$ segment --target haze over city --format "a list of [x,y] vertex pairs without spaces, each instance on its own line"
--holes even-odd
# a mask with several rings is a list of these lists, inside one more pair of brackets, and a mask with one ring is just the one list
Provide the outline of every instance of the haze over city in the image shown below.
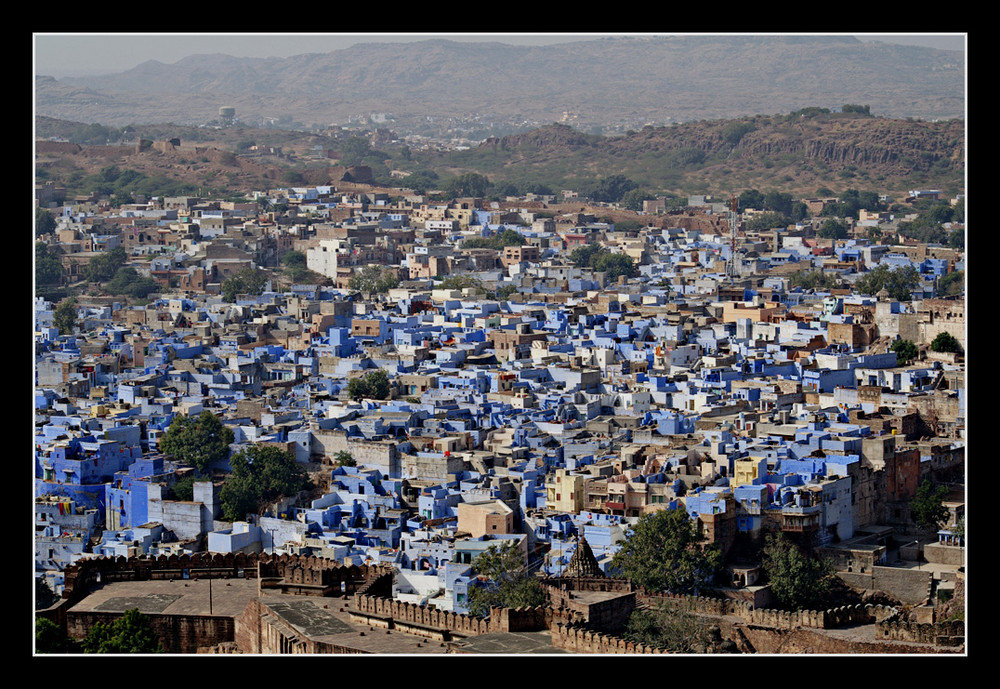
[[[282,58],[305,53],[327,53],[363,42],[408,42],[439,38],[466,42],[496,41],[513,45],[542,45],[598,38],[606,34],[594,33],[565,34],[561,33],[433,33],[264,34],[57,34],[37,33],[35,37],[35,73],[57,78],[106,74],[128,70],[150,59],[170,64],[194,54],[227,54],[235,57]],[[966,37],[962,34],[854,34],[860,39],[952,50],[964,50]],[[619,35],[669,35],[636,33]]]

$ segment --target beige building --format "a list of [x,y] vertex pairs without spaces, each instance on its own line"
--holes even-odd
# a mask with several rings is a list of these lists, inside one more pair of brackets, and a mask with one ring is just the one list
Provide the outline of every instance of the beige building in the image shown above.
[[486,535],[505,534],[515,533],[514,514],[513,510],[502,501],[493,499],[480,502],[463,502],[458,504],[458,531],[468,533],[475,538]]

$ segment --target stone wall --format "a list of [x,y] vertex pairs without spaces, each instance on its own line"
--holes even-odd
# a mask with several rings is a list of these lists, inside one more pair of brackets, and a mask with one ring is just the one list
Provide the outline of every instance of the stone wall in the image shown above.
[[930,544],[925,544],[923,548],[924,556],[928,562],[960,566],[965,566],[965,548],[958,546],[932,543]]
[[878,605],[854,605],[819,611],[812,610],[790,611],[754,607],[745,601],[667,594],[644,594],[640,595],[640,601],[648,605],[664,602],[677,606],[690,613],[716,617],[737,617],[747,624],[775,629],[793,629],[801,627],[820,629],[830,629],[859,624],[869,624],[890,618],[898,613],[894,608]]
[[[154,613],[145,613],[164,650],[169,653],[196,653],[200,647],[217,645],[234,639],[235,622],[232,618],[203,615],[162,615]],[[72,638],[81,639],[85,637],[93,625],[99,622],[111,624],[121,617],[121,613],[81,612],[69,610],[66,620],[66,631]]]
[[217,578],[258,578],[258,571],[262,577],[286,579],[292,584],[306,584],[318,581],[350,595],[384,572],[378,567],[364,565],[346,567],[335,561],[312,556],[280,555],[261,553],[198,553],[193,555],[177,555],[154,557],[94,557],[80,560],[66,568],[63,598],[76,602],[82,599],[94,584],[112,581],[142,581],[146,580],[180,578],[184,575]]
[[411,626],[417,625],[427,628],[446,631],[455,636],[472,636],[501,631],[493,618],[479,618],[468,615],[400,601],[390,598],[357,594],[354,598],[355,615],[371,623],[381,620],[391,626],[395,623],[407,623]]
[[339,451],[345,451],[351,454],[359,465],[376,468],[385,475],[395,477],[400,475],[400,459],[395,443],[388,441],[370,441],[348,438],[343,431],[325,430],[317,430],[312,432],[311,452],[313,461],[324,459],[332,459]]
[[[302,638],[296,630],[288,625],[276,615],[268,614],[267,607],[258,600],[250,602],[240,617],[235,620],[234,644],[237,653],[257,654],[359,654],[363,651],[325,642]],[[203,649],[203,652],[222,653],[233,652],[229,645],[221,644],[209,649]]]
[[950,647],[958,647],[964,645],[965,628],[964,621],[948,621],[936,623],[916,623],[892,619],[878,624],[877,629],[878,636],[885,640],[912,642]]
[[552,646],[572,653],[589,654],[664,654],[662,650],[591,630],[578,625],[568,625],[561,623],[556,623],[552,630]]

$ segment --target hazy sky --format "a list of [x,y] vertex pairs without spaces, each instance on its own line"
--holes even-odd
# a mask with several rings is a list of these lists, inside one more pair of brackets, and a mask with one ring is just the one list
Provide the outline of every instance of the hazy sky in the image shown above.
[[[520,45],[538,45],[600,37],[603,34],[543,34],[539,33],[473,34],[408,34],[404,33],[350,34],[56,34],[35,33],[34,38],[35,73],[56,77],[92,75],[120,72],[152,59],[171,64],[189,55],[221,53],[237,57],[284,57],[305,53],[326,53],[362,42],[396,42],[422,40],[436,37],[469,41],[496,41]],[[960,50],[965,48],[965,34],[858,34],[860,39]]]

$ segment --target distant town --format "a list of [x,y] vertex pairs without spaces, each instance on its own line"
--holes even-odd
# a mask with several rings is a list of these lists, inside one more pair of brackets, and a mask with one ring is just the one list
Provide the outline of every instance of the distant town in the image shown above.
[[[648,197],[637,213],[572,192],[438,200],[344,182],[260,189],[238,200],[191,197],[67,198],[49,183],[36,186],[33,428],[36,653],[149,652],[216,654],[960,654],[965,652],[965,383],[964,198],[922,188],[896,199],[855,192],[798,200],[801,219],[781,223],[766,195],[690,196],[683,205]],[[114,646],[116,624],[150,646]]]

